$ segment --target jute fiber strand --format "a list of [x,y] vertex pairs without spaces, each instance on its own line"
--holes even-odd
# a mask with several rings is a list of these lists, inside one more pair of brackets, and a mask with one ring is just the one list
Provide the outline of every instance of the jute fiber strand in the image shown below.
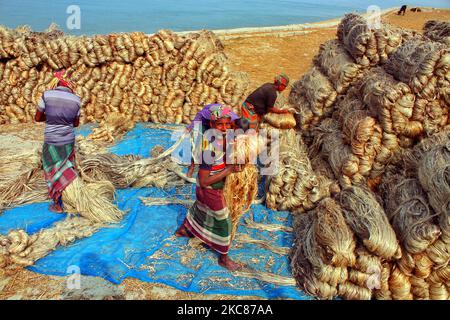
[[359,64],[357,64],[338,40],[329,40],[321,45],[318,54],[314,58],[314,63],[328,78],[333,85],[334,88],[338,94],[344,94],[352,83],[363,76],[365,68]]
[[132,122],[149,121],[156,123],[189,123],[205,104],[217,102],[229,104],[236,107],[243,101],[247,93],[248,77],[245,73],[231,71],[221,43],[212,32],[206,31],[180,36],[168,30],[162,30],[151,36],[139,32],[77,37],[64,35],[61,31],[53,29],[42,32],[33,32],[28,28],[9,29],[0,27],[0,122],[7,123],[32,122],[37,102],[52,80],[54,71],[63,67],[72,72],[71,79],[74,83],[76,92],[82,99],[81,122],[99,122],[111,113],[117,112],[130,118]]
[[15,230],[11,231],[6,235],[0,235],[0,267],[5,268],[12,265],[27,267],[34,264],[38,260],[44,257],[61,245],[66,246],[77,240],[90,236],[100,229],[104,224],[92,222],[92,220],[81,217],[69,217],[61,221],[55,223],[51,228],[43,229],[38,233],[31,235],[27,234],[24,230]]
[[314,212],[310,212],[296,216],[294,226],[295,238],[295,242],[290,254],[292,272],[300,287],[308,293],[322,299],[331,299],[337,295],[337,285],[346,281],[348,277],[346,268],[329,266],[323,262],[322,257],[323,248],[318,245],[315,235],[315,230],[314,225],[316,218]]
[[439,41],[444,43],[448,45],[450,45],[450,22],[446,21],[430,20],[425,23],[425,24],[423,28],[424,34],[425,36],[434,41]]
[[314,67],[303,76],[302,78],[294,83],[289,95],[289,102],[296,110],[298,114],[296,114],[297,125],[303,129],[307,129],[311,126],[317,124],[324,117],[330,114],[333,109],[333,105],[337,97],[337,93],[329,79],[316,67]]
[[360,246],[355,249],[356,263],[348,268],[349,278],[346,283],[339,285],[339,295],[348,300],[370,300],[374,294],[374,289],[380,286],[381,277],[379,273],[382,269],[381,260],[380,258],[370,253],[363,247]]
[[352,185],[353,182],[360,182],[364,180],[364,177],[358,173],[359,169],[359,158],[353,154],[350,145],[345,144],[343,135],[339,128],[339,125],[337,121],[331,118],[327,118],[322,121],[321,124],[312,131],[313,139],[312,145],[309,147],[311,155],[321,154],[328,162],[335,176],[342,187],[346,187]]
[[345,15],[338,26],[337,32],[337,36],[339,40],[359,65],[366,66],[373,66],[386,61],[389,56],[397,47],[401,45],[404,40],[418,36],[411,32],[385,24],[372,28],[365,18],[356,14],[351,13]]
[[285,97],[277,91],[277,98],[274,107],[280,109],[290,111],[286,114],[279,114],[271,112],[267,113],[264,117],[264,121],[265,121],[271,126],[280,129],[290,129],[296,127],[296,121],[294,115],[296,112],[295,108],[290,105]]
[[398,259],[401,257],[401,250],[394,232],[383,209],[376,199],[373,193],[365,188],[356,186],[352,186],[341,191],[340,196],[340,204],[347,222],[360,240],[369,251],[387,260]]
[[332,181],[322,176],[318,177],[313,171],[308,156],[305,145],[300,135],[293,129],[287,130],[279,130],[279,150],[271,150],[271,152],[275,152],[279,151],[279,165],[274,175],[268,176],[267,183],[266,205],[271,209],[284,210],[289,210],[295,213],[301,213],[313,208],[317,202],[330,195],[330,185],[332,185]]
[[171,158],[167,157],[155,163],[147,163],[140,158],[135,156],[120,156],[109,154],[92,155],[83,157],[80,161],[80,169],[85,176],[95,180],[102,179],[109,181],[117,188],[140,187],[146,187],[153,186],[157,187],[176,186],[182,185],[186,183],[195,181],[195,179],[188,178],[182,171],[180,167],[177,163],[173,162]]
[[383,262],[381,268],[381,273],[379,277],[380,283],[379,289],[375,290],[374,296],[376,300],[392,300],[392,295],[390,290],[389,289],[389,282],[388,282],[390,275],[391,271],[391,267],[390,263],[386,262]]
[[232,239],[235,237],[236,231],[241,218],[244,213],[248,211],[258,192],[258,171],[255,164],[256,159],[266,142],[260,140],[257,135],[242,134],[237,136],[233,144],[232,162],[242,166],[242,170],[238,172],[232,173],[225,178],[224,195],[225,201],[230,213],[232,222],[232,230],[231,235]]
[[427,193],[430,204],[439,216],[439,223],[442,233],[442,240],[450,247],[450,144],[448,141],[444,144],[438,145],[434,148],[424,154],[418,165],[417,174],[420,182]]
[[1,134],[0,139],[0,212],[5,209],[28,203],[46,201],[48,196],[46,183],[43,178],[43,172],[41,168],[41,144],[33,141],[28,141],[16,136],[7,134]]
[[450,141],[450,131],[442,131],[422,140],[418,143],[412,148],[402,150],[401,161],[401,166],[405,171],[408,176],[416,177],[418,167],[424,155],[429,151],[437,147],[444,146]]
[[318,176],[331,182],[329,189],[330,195],[332,196],[339,193],[341,189],[340,185],[335,176],[333,170],[327,161],[323,158],[321,154],[316,154],[313,156],[309,155],[311,161],[311,165],[313,170]]
[[[377,118],[383,130],[383,135],[390,135],[403,136],[411,138],[419,136],[423,130],[422,123],[411,120],[412,116],[415,98],[407,84],[398,81],[388,74],[380,67],[372,68],[357,85],[359,96],[373,116]],[[395,146],[388,142],[383,140],[383,144],[390,150],[395,150]]]
[[64,210],[69,213],[77,213],[86,218],[94,222],[99,222],[112,223],[119,222],[125,213],[119,209],[112,202],[114,195],[115,189],[112,183],[108,181],[102,181],[87,183],[78,177],[65,188],[62,194],[62,199],[64,206]]
[[[408,84],[412,91],[418,98],[430,102],[434,100],[442,100],[442,105],[438,103],[434,105],[432,110],[436,115],[436,108],[442,108],[441,114],[447,116],[450,99],[450,82],[449,78],[450,66],[450,48],[446,45],[438,42],[419,40],[411,40],[406,42],[393,53],[384,66],[385,70],[391,74],[398,80]],[[433,117],[433,113],[430,114],[430,110],[426,110],[426,106],[420,101],[414,106],[419,110],[414,110],[415,117],[419,119],[423,116],[425,121],[431,121]],[[442,124],[445,125],[446,121]]]
[[435,214],[433,210],[429,207],[427,197],[418,180],[414,178],[407,178],[398,174],[383,177],[383,182],[379,189],[381,189],[385,205],[385,211],[395,231],[400,242],[407,252],[414,254],[422,252],[439,238],[441,233],[440,229],[434,222]]
[[327,264],[330,264],[336,267],[345,267],[354,265],[356,259],[354,254],[355,246],[355,240],[352,232],[346,223],[340,207],[336,202],[336,201],[330,198],[324,198],[317,206],[314,210],[316,214],[317,219],[314,225],[316,235],[318,243],[324,248],[324,258]]
[[107,142],[112,143],[118,138],[122,136],[126,132],[130,130],[134,127],[134,123],[130,116],[125,115],[118,112],[113,112],[106,116],[100,123],[98,128],[94,128],[92,132],[88,137],[93,140],[98,140]]
[[401,272],[398,268],[393,267],[388,282],[390,291],[392,295],[393,300],[413,300],[413,295],[411,292],[412,288],[411,287],[410,277]]

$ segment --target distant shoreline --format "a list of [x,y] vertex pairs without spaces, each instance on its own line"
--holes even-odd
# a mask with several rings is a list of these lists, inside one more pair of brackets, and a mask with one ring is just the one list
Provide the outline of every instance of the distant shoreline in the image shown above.
[[[281,36],[289,36],[310,33],[312,29],[335,28],[343,18],[343,14],[342,16],[335,18],[321,21],[297,24],[284,25],[278,26],[258,27],[235,28],[210,30],[216,34],[220,38],[224,40],[228,39],[258,36],[273,35],[273,33],[277,33]],[[396,13],[400,9],[397,7],[392,7],[387,9],[381,10],[381,15],[384,16]],[[450,10],[449,8],[419,7],[422,11],[427,12],[435,10]],[[188,31],[176,31],[175,34],[184,35],[191,33],[201,31],[199,30],[192,30]],[[367,17],[367,13],[361,15]],[[152,35],[154,34],[147,34]]]

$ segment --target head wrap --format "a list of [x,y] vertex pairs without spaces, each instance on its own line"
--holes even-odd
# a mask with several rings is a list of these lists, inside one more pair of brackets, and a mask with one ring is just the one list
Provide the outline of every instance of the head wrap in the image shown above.
[[72,90],[73,91],[74,86],[72,82],[70,81],[69,77],[69,73],[65,68],[54,73],[54,77],[55,77],[50,83],[50,88],[53,89],[57,87],[58,86],[63,86],[68,88]]
[[289,83],[289,77],[284,73],[279,74],[281,75],[276,76],[274,80],[275,84],[279,85],[284,84],[286,87]]
[[231,118],[231,115],[232,111],[230,107],[222,105],[214,105],[214,106],[210,108],[211,117],[210,120],[215,121],[219,119],[227,117]]

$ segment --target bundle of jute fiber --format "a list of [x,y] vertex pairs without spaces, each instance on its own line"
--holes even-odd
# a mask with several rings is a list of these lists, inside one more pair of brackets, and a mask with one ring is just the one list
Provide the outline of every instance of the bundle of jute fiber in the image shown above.
[[333,118],[338,121],[346,144],[350,145],[354,155],[358,157],[359,163],[359,167],[358,174],[364,176],[367,180],[368,184],[376,186],[378,179],[384,171],[384,164],[375,161],[375,159],[381,152],[383,148],[382,144],[382,130],[377,120],[369,114],[356,92],[355,88],[351,88],[347,94],[338,98],[335,107],[333,114]]
[[22,266],[24,267],[33,265],[36,261],[44,257],[54,250],[60,245],[65,246],[79,239],[89,237],[101,228],[103,224],[97,223],[82,217],[69,217],[61,221],[56,222],[51,228],[44,229],[39,232],[32,235],[27,234],[23,229],[10,231],[7,235],[0,235],[0,267],[5,268],[9,266]]
[[274,107],[283,110],[289,111],[289,113],[283,114],[279,114],[270,112],[264,115],[264,120],[271,126],[280,129],[290,129],[296,127],[296,121],[294,115],[296,112],[295,108],[288,103],[283,95],[277,92],[277,98]]
[[[347,267],[335,267],[328,265],[323,261],[325,248],[320,245],[317,238],[317,231],[321,231],[316,227],[317,221],[316,212],[308,212],[295,217],[294,227],[295,237],[295,242],[290,254],[292,271],[300,287],[304,289],[307,293],[322,299],[331,299],[337,295],[337,286],[345,282],[348,278]],[[339,261],[339,263],[348,262],[348,256],[352,261],[351,254],[345,253],[346,258]]]
[[[48,198],[48,194],[41,163],[41,150],[42,146],[40,142],[29,140],[10,134],[2,134],[0,137],[0,211],[20,205],[37,202],[45,202]],[[30,133],[28,131],[24,131],[25,135]]]
[[371,25],[365,18],[359,15],[351,13],[344,16],[337,28],[337,36],[340,41],[357,63],[363,66],[373,66],[385,62],[389,55],[401,44],[404,39],[415,37],[413,33],[385,24],[376,27]]
[[404,170],[407,175],[411,177],[417,177],[417,169],[424,155],[429,151],[437,147],[447,145],[450,141],[450,131],[442,131],[434,134],[427,138],[423,139],[412,148],[402,150],[401,161],[401,166]]
[[343,135],[340,129],[337,121],[331,118],[327,118],[322,121],[320,125],[312,130],[313,142],[309,148],[310,154],[313,157],[319,154],[328,162],[340,184],[342,188],[352,185],[353,182],[359,182],[364,181],[364,177],[358,173],[359,169],[359,158],[353,154],[350,147],[344,141]]
[[347,282],[339,285],[338,290],[340,296],[348,300],[370,300],[374,294],[374,289],[379,288],[381,279],[380,274],[382,267],[380,258],[371,254],[363,247],[360,246],[355,249],[356,262],[353,266],[349,266],[348,271],[349,276]]
[[109,142],[111,143],[115,141],[115,139],[121,136],[125,133],[130,130],[134,127],[134,123],[130,117],[123,114],[116,112],[108,114],[105,119],[101,121],[98,128],[94,128],[92,133],[87,137],[93,140],[99,140]]
[[6,185],[26,171],[28,171],[32,168],[39,166],[41,161],[40,158],[40,144],[33,141],[28,141],[14,135],[8,134],[1,134],[0,139],[0,189]]
[[290,129],[295,128],[297,123],[295,119],[295,117],[293,113],[293,109],[292,108],[290,113],[282,114],[272,113],[268,113],[264,116],[264,120],[272,126],[276,128],[283,129]]
[[344,94],[352,83],[363,76],[365,68],[355,62],[338,40],[329,40],[321,45],[319,52],[314,58],[314,62],[327,77],[333,85],[334,88],[338,94]]
[[314,67],[303,76],[302,78],[294,83],[289,95],[289,102],[296,110],[298,114],[296,114],[297,125],[303,129],[308,129],[310,126],[318,124],[321,119],[329,114],[333,109],[333,105],[337,97],[337,93],[330,81],[317,67]]
[[[446,144],[437,145],[423,155],[418,165],[417,171],[417,175],[422,186],[427,193],[430,205],[439,216],[439,224],[442,234],[440,240],[445,244],[446,250],[446,254],[438,260],[443,261],[449,260],[450,250],[450,165],[450,144],[447,140]],[[430,248],[431,252],[435,252],[435,248]]]
[[390,290],[389,289],[389,279],[391,271],[391,266],[389,262],[383,262],[381,268],[381,273],[379,277],[380,282],[380,286],[376,291],[375,289],[374,295],[375,299],[380,300],[390,300],[392,299],[392,295]]
[[62,194],[62,199],[64,206],[64,210],[69,213],[73,213],[80,214],[81,216],[94,222],[102,223],[100,222],[110,223],[119,222],[125,213],[119,209],[112,202],[114,195],[115,189],[112,183],[108,181],[102,181],[86,183],[79,177],[78,177],[68,185],[64,190]]
[[424,34],[425,36],[434,41],[439,41],[444,43],[448,45],[450,45],[450,22],[446,21],[430,20],[425,23],[425,24],[423,28]]
[[255,164],[257,156],[266,142],[260,141],[257,135],[242,134],[237,136],[233,145],[233,149],[231,157],[231,161],[242,166],[242,170],[231,174],[226,177],[224,188],[224,196],[226,204],[231,215],[232,227],[231,237],[234,238],[240,220],[243,214],[249,210],[251,205],[257,194],[258,190],[258,171]]
[[[449,110],[448,105],[450,101],[446,101],[442,99],[429,100],[417,97],[414,106],[412,118],[414,120],[423,123],[423,129],[425,136],[430,136],[441,131],[450,131],[449,120]],[[450,93],[445,95],[445,99],[450,97]]]
[[342,190],[340,194],[340,204],[347,222],[353,231],[369,252],[373,253],[387,260],[399,259],[402,253],[395,234],[383,209],[376,199],[374,194],[369,190],[363,187],[357,186],[352,186]]
[[415,98],[407,84],[398,81],[388,74],[381,67],[377,67],[370,70],[365,76],[357,85],[358,90],[356,91],[370,112],[372,116],[378,119],[383,131],[383,144],[389,151],[395,151],[398,147],[398,141],[384,141],[390,135],[395,135],[397,139],[401,136],[412,138],[420,136],[423,131],[422,123],[412,120],[412,116]]
[[12,180],[0,187],[0,211],[20,205],[38,202],[43,202],[48,200],[48,192],[46,183],[43,177],[44,175],[39,162],[39,165],[24,172]]
[[313,171],[311,165],[305,145],[300,135],[293,129],[287,130],[280,130],[279,149],[273,149],[271,152],[279,153],[279,162],[274,175],[269,176],[266,182],[267,186],[266,204],[269,208],[279,210],[289,210],[295,213],[300,213],[313,208],[318,201],[325,197],[329,196],[332,182],[324,177],[319,178]]
[[94,154],[85,154],[81,156],[78,162],[81,174],[92,180],[105,180],[109,181],[118,188],[154,186],[159,187],[184,185],[186,182],[195,183],[195,179],[187,177],[182,171],[179,165],[171,159],[172,153],[176,150],[190,133],[184,132],[175,144],[165,150],[160,146],[155,146],[150,152],[152,157],[142,159],[139,157],[131,155],[119,156],[110,153]]
[[446,144],[437,145],[433,148],[425,153],[420,160],[417,172],[418,177],[423,187],[427,192],[430,204],[437,213],[441,215],[448,216],[450,209],[450,144],[447,140]]
[[326,198],[321,200],[314,210],[317,219],[314,225],[317,241],[324,249],[324,254],[323,259],[328,264],[337,267],[342,267],[353,266],[355,263],[355,256],[354,252],[355,248],[355,240],[352,232],[346,223],[340,207],[336,202],[336,201],[330,198]]
[[82,101],[81,122],[100,122],[107,114],[117,112],[131,117],[132,121],[150,121],[160,123],[189,123],[200,109],[206,104],[216,102],[238,105],[245,98],[248,85],[248,77],[244,74],[230,71],[226,57],[223,52],[223,46],[213,33],[206,31],[180,36],[168,30],[162,30],[151,36],[138,32],[81,37],[67,36],[60,32],[55,36],[50,36],[50,32],[34,33],[27,29],[20,32],[3,28],[1,34],[0,51],[8,51],[0,62],[0,114],[2,122],[32,122],[35,110],[35,106],[43,91],[47,89],[54,71],[64,67],[72,72],[71,80],[75,85],[76,94],[80,96]]
[[394,266],[391,271],[390,276],[388,281],[389,285],[389,289],[392,295],[392,300],[412,300],[413,298],[412,290],[411,285],[410,278]]
[[448,73],[450,69],[450,48],[442,43],[436,42],[413,39],[405,42],[392,54],[384,66],[385,70],[392,75],[398,80],[408,84],[412,90],[419,98],[423,98],[430,101],[434,99],[442,93],[446,92],[441,90],[450,86],[448,78]]
[[429,207],[427,197],[418,180],[413,178],[407,178],[399,174],[388,175],[383,178],[383,182],[380,188],[385,204],[385,211],[402,245],[409,253],[414,254],[422,252],[439,238],[441,234],[440,228],[433,221],[435,215],[433,210]]

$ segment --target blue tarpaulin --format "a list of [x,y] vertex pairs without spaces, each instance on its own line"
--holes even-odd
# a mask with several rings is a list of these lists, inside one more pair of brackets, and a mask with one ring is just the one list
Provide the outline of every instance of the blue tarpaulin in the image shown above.
[[[138,197],[176,197],[194,199],[194,185],[166,189],[150,188],[134,188],[117,190],[116,201],[120,209],[129,211],[119,224],[106,227],[89,237],[78,241],[66,247],[60,247],[28,268],[41,274],[63,276],[67,275],[69,266],[78,266],[83,275],[99,276],[117,284],[126,278],[131,277],[147,282],[162,283],[183,291],[208,294],[250,295],[273,299],[282,298],[311,299],[294,286],[279,286],[249,277],[238,276],[218,265],[216,253],[189,239],[175,237],[174,233],[185,217],[188,208],[180,205],[145,206]],[[245,264],[256,273],[260,271],[286,277],[291,277],[288,257],[258,245],[238,241],[243,236],[265,241],[273,247],[291,248],[293,238],[292,233],[284,231],[263,231],[251,228],[245,223],[245,219],[251,219],[256,222],[291,226],[292,220],[289,213],[269,210],[262,205],[254,205],[249,212],[245,214],[237,230],[237,237],[230,251],[230,257]],[[14,208],[6,211],[0,217],[0,234],[6,234],[9,230],[22,228],[32,234],[44,228],[51,228],[54,223],[66,217],[48,211],[48,203],[37,203]],[[171,140],[173,126],[168,129],[155,129],[141,123],[110,148],[110,152],[120,155],[135,154],[148,157],[152,146],[159,145],[168,148],[175,142]],[[77,133],[87,135],[92,127],[81,127]]]

